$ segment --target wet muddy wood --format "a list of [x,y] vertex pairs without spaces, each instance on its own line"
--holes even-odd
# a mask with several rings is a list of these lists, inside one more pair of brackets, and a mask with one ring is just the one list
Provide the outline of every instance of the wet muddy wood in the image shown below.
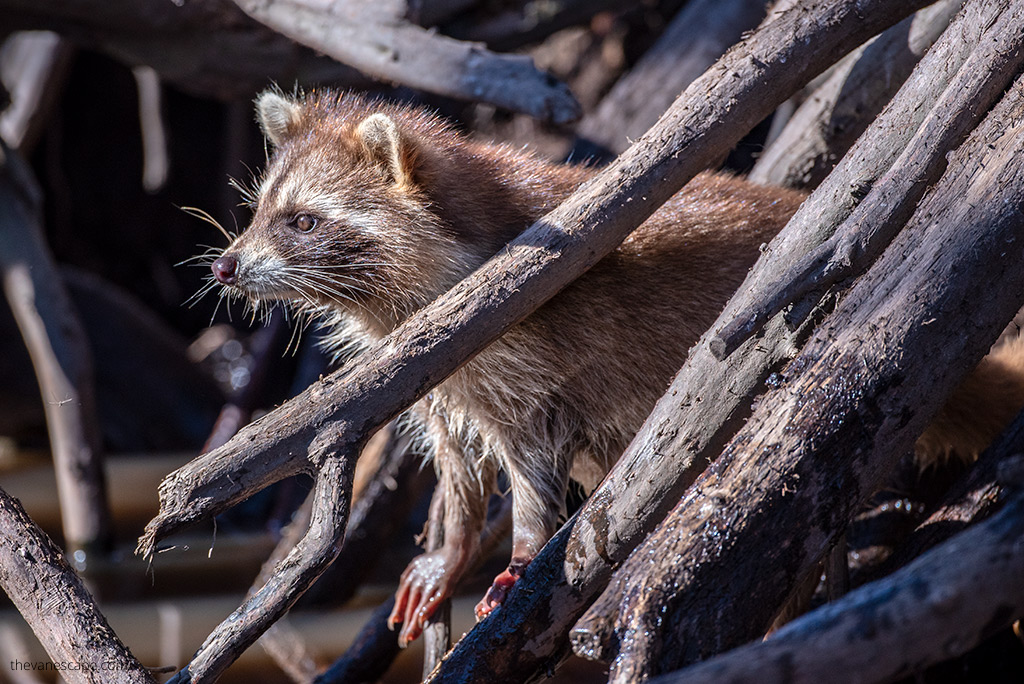
[[967,529],[890,576],[862,588],[787,625],[765,641],[744,646],[709,661],[650,680],[651,684],[709,684],[728,681],[732,684],[813,684],[826,681],[835,684],[892,681],[922,672],[924,668],[963,653],[998,630],[1009,626],[1024,610],[1024,584],[1019,580],[1024,561],[1024,476],[1022,458],[1016,457],[1013,493],[993,519]]

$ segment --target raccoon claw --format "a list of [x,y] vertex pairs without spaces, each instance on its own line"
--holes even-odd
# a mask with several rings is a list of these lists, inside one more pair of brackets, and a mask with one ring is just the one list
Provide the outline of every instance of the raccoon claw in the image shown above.
[[389,629],[394,630],[399,623],[403,625],[398,637],[399,645],[403,648],[419,637],[431,616],[435,613],[440,604],[451,595],[451,587],[455,573],[449,556],[442,550],[421,554],[412,561],[402,575],[395,597],[395,604],[387,622]]
[[491,613],[495,608],[502,604],[516,582],[519,578],[519,574],[512,574],[511,568],[505,570],[495,578],[491,586],[484,597],[475,607],[475,612],[477,620],[481,620]]

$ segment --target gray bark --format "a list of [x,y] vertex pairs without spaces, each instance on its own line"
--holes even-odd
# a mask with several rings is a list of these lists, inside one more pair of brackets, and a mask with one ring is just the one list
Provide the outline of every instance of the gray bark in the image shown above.
[[[275,480],[301,470],[319,471],[317,487],[325,486],[321,463],[323,453],[335,453],[340,461],[352,458],[368,435],[430,389],[494,339],[603,257],[674,192],[837,56],[916,10],[920,3],[853,0],[823,0],[807,6],[807,11],[787,13],[736,47],[689,88],[650,132],[633,148],[438,301],[419,311],[383,342],[366,352],[357,367],[332,375],[240,433],[231,442],[170,475],[161,487],[161,513],[149,524],[138,550],[152,555],[157,540],[197,520],[213,515]],[[202,648],[188,671],[199,682],[214,676],[294,601],[331,558],[341,537],[343,492],[322,500],[340,510],[312,523],[306,537],[318,540],[296,556],[296,563],[275,575],[271,603],[242,606]],[[525,666],[531,674],[557,644],[548,641],[536,649],[509,656],[505,649],[491,649],[507,672]],[[434,674],[443,677],[460,659],[451,654]],[[495,664],[490,657],[478,661],[487,668]],[[517,639],[529,638],[529,629],[519,631]],[[310,457],[305,456],[309,443],[316,442]]]
[[163,79],[187,92],[221,99],[248,98],[272,81],[290,85],[295,82],[329,82],[348,87],[368,84],[368,80],[353,69],[321,56],[249,18],[229,0],[189,0],[180,4],[164,0],[63,0],[59,2],[36,2],[32,0],[0,0],[0,24],[11,30],[50,30],[76,44],[102,51],[131,66],[150,66],[157,70]]
[[[829,237],[870,189],[872,181],[894,163],[970,50],[961,33],[942,41],[927,55],[892,105],[878,118],[831,175],[804,204],[784,230],[768,247],[718,321],[691,352],[689,359],[617,465],[576,516],[551,541],[533,562],[503,609],[476,627],[442,665],[442,674],[477,673],[482,677],[505,675],[522,678],[557,655],[564,646],[563,635],[606,584],[613,570],[660,520],[746,418],[753,398],[762,391],[764,379],[791,359],[806,338],[806,326],[793,331],[781,315],[773,319],[759,335],[721,362],[709,350],[711,335],[775,283],[776,277]],[[986,5],[982,26],[993,20],[1008,4]],[[804,319],[818,299],[797,306]],[[765,28],[785,19],[789,12],[772,16]],[[962,33],[966,19],[957,18]]]
[[[863,201],[837,229],[830,239],[808,254],[780,278],[775,286],[763,293],[762,299],[742,311],[718,332],[718,339],[712,342],[712,350],[720,358],[733,351],[766,321],[786,306],[813,292],[821,292],[841,281],[856,276],[869,266],[907,220],[925,191],[945,170],[947,153],[959,145],[1005,88],[1024,61],[1024,8],[1011,6],[990,19],[976,2],[963,15],[964,20],[943,40],[947,42],[965,38],[957,29],[966,25],[977,45],[938,95],[931,110],[893,165],[875,181]],[[927,101],[932,98],[911,88],[902,95]]]
[[233,0],[237,5],[250,16],[296,41],[329,55],[379,80],[395,82],[425,91],[466,100],[486,102],[560,124],[572,122],[580,116],[579,106],[569,89],[551,76],[536,69],[529,57],[521,55],[498,55],[481,45],[458,41],[424,29],[404,19],[405,3],[367,3],[360,0],[339,0],[328,5],[310,0]]
[[115,680],[119,682],[153,684],[155,680],[125,647],[111,629],[92,596],[65,560],[61,551],[28,516],[17,500],[0,490],[0,555],[0,585],[32,629],[64,679],[71,684],[98,684]]
[[581,121],[577,129],[577,135],[616,154],[623,152],[631,142],[645,133],[671,105],[678,95],[742,37],[744,32],[756,27],[765,14],[765,0],[693,0],[684,6],[655,44],[628,73],[621,78],[596,108]]
[[799,106],[779,135],[767,148],[749,175],[749,180],[760,183],[812,190],[822,181],[906,80],[917,63],[946,27],[961,5],[961,0],[944,0],[920,11],[887,31],[843,60],[824,83]]

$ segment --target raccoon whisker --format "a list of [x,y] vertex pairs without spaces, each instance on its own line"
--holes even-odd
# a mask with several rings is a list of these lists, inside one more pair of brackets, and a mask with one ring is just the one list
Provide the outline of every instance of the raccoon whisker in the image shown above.
[[184,265],[194,266],[201,265],[207,265],[213,262],[214,258],[221,250],[213,248],[209,248],[204,253],[193,256],[176,263],[173,265],[176,267]]
[[214,217],[204,210],[194,207],[180,207],[180,209],[190,215],[214,226],[230,241],[234,239],[232,236]]
[[206,277],[206,283],[198,290],[186,300],[182,303],[189,308],[193,307],[219,284],[215,281],[212,276]]

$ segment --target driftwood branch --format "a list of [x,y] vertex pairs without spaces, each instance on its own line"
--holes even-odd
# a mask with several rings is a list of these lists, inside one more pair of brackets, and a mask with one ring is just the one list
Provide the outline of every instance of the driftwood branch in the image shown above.
[[94,405],[92,367],[84,332],[44,242],[39,211],[40,197],[30,170],[15,152],[0,144],[0,264],[4,293],[17,321],[34,366],[45,408],[57,481],[65,539],[80,568],[85,568],[87,551],[98,551],[109,542],[110,523],[102,466],[99,431]]
[[978,460],[950,489],[932,512],[893,552],[890,556],[869,571],[866,582],[883,577],[903,567],[928,550],[944,542],[960,531],[993,514],[1007,494],[1004,474],[1011,457],[1019,452],[1024,440],[1024,415],[1020,415],[1007,429],[997,443],[983,453]]
[[[635,552],[574,634],[592,653],[596,645],[616,651],[611,681],[633,681],[687,664],[735,646],[762,633],[791,588],[811,568],[841,532],[861,501],[877,489],[898,458],[908,451],[949,394],[980,359],[1020,307],[1024,275],[1015,266],[1024,255],[1023,237],[1018,207],[1024,196],[1024,82],[1021,78],[951,159],[948,169],[895,242],[869,272],[860,279],[786,372],[788,377],[762,399],[750,420],[656,531]],[[602,634],[601,617],[610,608],[619,615],[613,635]],[[664,558],[674,559],[671,569],[658,564]]]
[[[905,222],[928,186],[946,169],[946,153],[959,145],[1007,85],[1024,60],[1024,9],[1006,10],[988,22],[992,9],[973,3],[964,9],[961,19],[943,39],[945,43],[974,39],[968,44],[977,45],[942,91],[927,117],[894,164],[874,182],[866,197],[830,239],[793,266],[759,302],[743,310],[718,333],[718,340],[712,341],[712,350],[720,359],[732,352],[769,319],[788,305],[815,291],[822,292],[837,283],[860,273],[873,262]],[[920,97],[919,90],[912,88],[904,92],[907,97]],[[960,30],[971,31],[966,37]]]
[[[732,357],[721,365],[706,351],[707,339],[691,353],[690,367],[679,376],[613,471],[576,516],[551,541],[529,567],[504,606],[472,630],[448,656],[431,681],[465,677],[522,679],[555,660],[566,646],[564,634],[607,581],[612,571],[654,526],[744,417],[750,400],[772,368],[791,358],[796,338],[780,320],[769,336],[750,344],[749,353]],[[776,251],[769,249],[759,267],[760,278],[770,279],[779,262],[802,255],[813,240],[821,219],[849,212],[856,199],[849,195],[850,180],[893,160],[892,146],[866,147],[848,164],[846,173],[805,215],[806,225],[797,224]],[[821,19],[834,6],[818,5],[810,11],[781,15],[723,58],[726,64],[753,44],[762,49],[776,41],[790,42],[797,35],[796,43],[837,55],[846,44],[828,45],[834,36],[808,36],[794,27],[801,17]],[[854,41],[864,40],[869,34],[901,19],[917,7],[880,5],[867,14],[880,24],[839,28],[864,33],[843,35]],[[716,66],[687,90],[680,101],[716,102],[726,87]],[[907,112],[893,129],[897,153],[902,136],[915,129],[914,112]],[[763,97],[786,97],[795,87],[760,93]],[[745,98],[722,99],[744,107]],[[807,65],[813,56],[789,63]],[[824,25],[843,26],[842,22],[821,21]]]
[[881,34],[878,38],[847,56],[797,109],[757,162],[748,178],[757,183],[812,189],[820,183],[902,85],[923,55],[943,31],[963,3],[959,0],[944,0],[922,10]]
[[0,489],[0,584],[40,641],[63,678],[72,684],[116,681],[152,684],[155,680],[127,649],[111,629],[92,596],[65,560],[61,551],[28,516],[17,500]]
[[48,120],[47,114],[56,99],[68,67],[73,50],[68,43],[55,34],[39,31],[12,35],[3,41],[0,69],[3,73],[4,81],[10,84],[12,106],[6,107],[0,103],[0,136],[10,146],[17,149],[25,156],[29,156]]
[[[375,610],[348,651],[341,657],[317,680],[316,684],[341,683],[355,681],[369,681],[378,679],[389,666],[400,650],[395,632],[388,628],[387,622],[394,605],[394,595]],[[511,497],[506,497],[497,511],[491,516],[481,536],[481,541],[475,557],[470,561],[466,578],[476,572],[510,534],[512,526],[512,516]]]
[[764,0],[693,0],[683,7],[651,49],[647,51],[632,69],[618,81],[597,107],[582,120],[577,129],[577,136],[617,155],[648,130],[669,107],[679,94],[703,73],[730,47],[739,41],[744,32],[756,27],[765,14]]
[[514,50],[539,42],[556,31],[569,26],[584,24],[589,19],[600,12],[618,7],[628,7],[634,4],[626,0],[553,0],[540,4],[533,2],[507,3],[506,9],[495,14],[486,11],[488,16],[476,16],[480,13],[470,13],[445,24],[445,33],[461,40],[481,42],[496,50],[505,51]]
[[580,116],[579,105],[566,86],[549,75],[537,70],[529,57],[518,55],[500,55],[489,51],[483,45],[462,42],[429,31],[406,20],[386,3],[368,3],[357,0],[344,0],[327,5],[309,0],[234,0],[240,8],[255,19],[303,44],[329,55],[378,79],[399,83],[430,92],[466,100],[486,102],[560,124],[572,122]]
[[277,567],[274,575],[208,637],[191,662],[170,681],[176,684],[214,680],[292,606],[302,592],[309,587],[337,555],[343,540],[352,484],[352,472],[357,451],[337,447],[342,441],[326,436],[310,447],[320,465],[314,492],[313,509],[309,530]]
[[315,680],[315,684],[347,684],[351,682],[370,682],[379,680],[397,656],[401,649],[398,643],[397,636],[387,625],[388,618],[394,607],[394,595],[390,599],[375,609],[345,654],[334,663]]
[[787,625],[766,641],[742,647],[704,663],[651,680],[652,684],[708,684],[727,681],[733,684],[808,684],[826,681],[835,684],[891,681],[922,671],[924,667],[960,655],[1024,613],[1024,532],[1023,462],[1017,456],[1015,493],[996,516],[959,534],[893,575],[858,589],[840,601],[821,608]]

